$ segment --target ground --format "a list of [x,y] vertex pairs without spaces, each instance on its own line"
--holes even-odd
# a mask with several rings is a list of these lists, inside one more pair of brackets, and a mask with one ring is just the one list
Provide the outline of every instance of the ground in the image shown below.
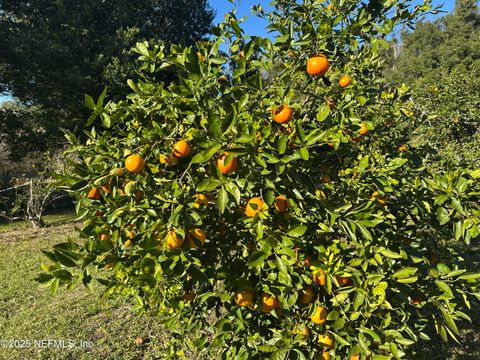
[[[164,346],[166,333],[162,329],[160,322],[151,316],[145,315],[138,315],[130,310],[130,304],[124,300],[116,302],[112,300],[100,298],[101,290],[100,284],[94,287],[94,292],[90,293],[80,286],[72,291],[59,290],[55,295],[51,294],[48,288],[39,287],[33,280],[41,271],[40,264],[47,261],[40,251],[69,238],[76,240],[75,227],[71,213],[46,217],[46,222],[50,225],[44,229],[31,229],[27,223],[18,223],[0,226],[0,359],[16,360],[23,359],[162,359],[165,352]],[[414,359],[439,359],[469,360],[480,359],[480,316],[478,312],[472,316],[473,324],[464,323],[460,345],[452,343],[445,344],[437,339],[430,343],[419,346],[421,352]],[[48,347],[46,343],[28,346],[26,342],[17,342],[17,346],[25,346],[17,349],[2,348],[1,340],[64,340],[67,346],[70,339],[77,347],[70,349]],[[466,257],[474,256],[478,264],[479,251],[470,251]],[[142,345],[136,345],[137,336],[144,340]],[[80,341],[85,342],[85,346],[90,348],[80,348]],[[473,311],[478,308],[478,304],[474,304]]]

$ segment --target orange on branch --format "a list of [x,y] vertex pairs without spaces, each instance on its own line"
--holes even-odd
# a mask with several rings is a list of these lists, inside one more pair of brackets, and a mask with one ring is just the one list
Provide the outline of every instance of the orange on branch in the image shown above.
[[99,200],[101,197],[101,192],[99,188],[98,187],[94,187],[88,192],[87,197],[88,199],[97,200]]
[[173,149],[173,153],[177,158],[181,158],[185,157],[189,155],[191,151],[191,148],[187,141],[181,140],[174,145]]
[[281,196],[277,196],[274,201],[274,205],[277,211],[281,213],[286,212],[290,206],[289,202],[286,196],[284,195],[279,195]]
[[134,173],[139,173],[143,171],[145,164],[145,162],[142,156],[137,154],[133,154],[133,155],[128,156],[125,161],[125,167],[129,172]]
[[327,314],[328,316],[327,310],[321,306],[317,306],[314,313],[310,318],[312,322],[318,325],[321,325],[325,323],[327,319]]
[[351,78],[349,76],[345,75],[343,75],[339,80],[339,85],[343,88],[348,87],[351,83]]
[[262,293],[261,298],[261,308],[263,312],[270,312],[275,309],[278,305],[278,299],[274,296],[267,293]]
[[335,342],[335,341],[332,335],[328,334],[319,334],[318,337],[318,343],[327,349],[332,348]]
[[253,291],[247,289],[245,290],[238,290],[235,294],[235,301],[238,306],[243,307],[249,307],[253,306],[254,295]]
[[284,104],[276,108],[273,114],[274,121],[280,124],[285,124],[291,121],[293,117],[293,109],[288,105]]
[[309,75],[314,76],[324,76],[329,69],[330,67],[330,63],[326,55],[321,54],[313,55],[313,56],[307,60],[307,65],[306,70]]
[[176,249],[181,247],[183,243],[183,239],[174,231],[176,230],[170,230],[167,235],[166,240],[167,247],[170,249]]
[[198,228],[194,228],[189,230],[186,236],[187,246],[190,248],[196,248],[198,247],[197,242],[201,244],[200,246],[202,246],[205,244],[206,236],[205,232],[202,229]]
[[250,199],[247,203],[245,211],[245,215],[248,217],[254,217],[259,213],[262,211],[264,202],[263,202],[262,198],[258,197],[253,197],[255,198]]
[[236,171],[238,165],[237,160],[238,159],[234,158],[227,164],[225,164],[225,160],[228,155],[227,153],[226,153],[217,159],[217,163],[216,164],[221,173],[227,175],[232,173]]
[[358,134],[361,136],[363,136],[367,134],[368,134],[369,130],[367,127],[364,123],[361,123],[360,125],[360,129],[358,130]]

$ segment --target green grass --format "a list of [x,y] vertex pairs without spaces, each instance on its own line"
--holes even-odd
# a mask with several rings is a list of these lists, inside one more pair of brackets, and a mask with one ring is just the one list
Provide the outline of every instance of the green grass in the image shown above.
[[[122,301],[116,302],[100,298],[100,285],[94,287],[94,293],[89,293],[81,285],[72,291],[60,290],[53,296],[49,289],[40,287],[33,279],[41,271],[40,264],[48,261],[39,250],[47,248],[70,237],[75,238],[73,224],[56,225],[45,229],[30,229],[17,222],[15,229],[11,225],[0,227],[0,340],[73,340],[78,345],[80,340],[93,343],[92,349],[67,349],[47,347],[41,348],[36,346],[20,349],[0,349],[0,359],[123,359],[162,358],[164,332],[156,319],[145,315],[139,317],[129,309],[130,304]],[[64,214],[60,216],[47,217],[47,223],[57,224],[72,218],[71,214]],[[134,343],[137,336],[151,341],[146,344],[139,346]]]
[[[78,345],[80,341],[92,343],[92,349],[66,349],[50,347],[41,348],[33,345],[29,348],[19,349],[0,349],[0,359],[16,360],[27,359],[165,359],[165,340],[168,335],[163,329],[158,318],[146,315],[138,315],[130,310],[130,304],[125,300],[101,299],[101,285],[94,286],[94,292],[90,293],[80,285],[71,292],[61,289],[53,296],[49,289],[40,287],[33,279],[41,272],[40,263],[49,263],[40,251],[69,238],[76,240],[74,216],[71,212],[56,215],[47,216],[45,220],[50,226],[43,229],[32,229],[29,224],[20,222],[0,226],[0,340],[72,340]],[[452,342],[446,344],[436,338],[430,342],[417,345],[419,352],[414,359],[442,359],[469,360],[480,359],[480,315],[475,302],[472,313],[473,324],[462,323],[461,345],[457,345]],[[477,264],[480,252],[477,248],[465,252],[466,261]],[[149,340],[142,345],[136,345],[134,340],[138,337]]]

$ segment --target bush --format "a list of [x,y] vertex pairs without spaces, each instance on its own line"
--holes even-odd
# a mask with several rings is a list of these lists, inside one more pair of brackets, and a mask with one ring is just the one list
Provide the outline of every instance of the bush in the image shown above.
[[[89,133],[85,146],[70,136],[76,160],[69,160],[69,173],[63,177],[66,189],[76,196],[78,216],[85,221],[80,233],[84,244],[64,243],[45,253],[52,262],[37,280],[55,289],[59,284],[71,286],[80,280],[89,287],[92,268],[104,270],[105,295],[132,297],[136,309],[154,309],[173,334],[166,357],[178,358],[186,348],[195,351],[198,358],[251,359],[318,358],[385,359],[402,357],[410,345],[429,337],[424,329],[431,323],[443,339],[458,337],[457,320],[466,319],[471,299],[478,298],[478,273],[472,273],[452,247],[454,241],[470,242],[479,235],[478,172],[446,171],[433,176],[426,171],[414,146],[404,146],[405,139],[392,123],[409,123],[414,115],[402,106],[407,95],[401,91],[385,92],[381,86],[379,48],[389,45],[384,39],[398,23],[415,21],[429,6],[417,6],[410,14],[403,1],[365,3],[350,0],[328,6],[321,1],[307,1],[301,5],[292,0],[278,0],[272,13],[256,12],[267,19],[278,36],[273,40],[245,36],[233,12],[228,14],[211,41],[199,43],[197,49],[172,46],[167,57],[161,48],[141,43],[136,47],[146,70],[173,66],[179,73],[179,82],[168,87],[147,80],[129,83],[133,91],[125,102],[103,104],[105,94],[95,103],[87,96],[87,104],[101,121]],[[228,55],[218,50],[224,42],[228,47]]]

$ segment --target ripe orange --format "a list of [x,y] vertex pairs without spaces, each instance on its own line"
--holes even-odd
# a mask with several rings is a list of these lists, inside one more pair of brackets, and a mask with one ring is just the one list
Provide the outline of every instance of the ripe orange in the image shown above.
[[103,186],[102,185],[102,190],[107,193],[110,193],[110,182],[106,184]]
[[99,200],[101,197],[101,193],[99,188],[98,187],[94,187],[88,192],[87,197],[88,199],[97,200]]
[[313,287],[309,285],[304,287],[300,295],[300,300],[301,304],[305,305],[311,303],[314,298],[314,291]]
[[125,166],[127,170],[133,173],[139,173],[144,170],[145,162],[143,158],[143,157],[137,154],[133,154],[133,155],[128,156],[125,161]]
[[312,322],[313,322],[316,324],[320,325],[325,323],[327,319],[327,314],[328,316],[326,309],[321,306],[317,306],[314,313],[311,317]]
[[331,357],[329,352],[326,350],[324,351],[323,351],[319,359],[320,360],[330,360]]
[[369,128],[368,130],[367,126],[363,123],[360,124],[360,130],[359,128],[358,133],[361,137],[362,136],[366,135],[369,131]]
[[284,124],[289,122],[292,120],[293,116],[293,109],[288,105],[284,104],[276,108],[273,114],[274,121],[280,124]]
[[173,148],[173,154],[178,158],[182,158],[187,156],[190,154],[191,148],[187,141],[181,140],[175,144]]
[[186,303],[192,302],[195,298],[196,296],[195,292],[194,292],[190,290],[186,290],[184,293],[183,297],[183,301]]
[[349,76],[345,75],[343,75],[339,80],[339,85],[343,88],[348,87],[351,83],[351,78]]
[[312,260],[311,255],[307,255],[304,261],[304,267],[309,267],[311,266],[311,262]]
[[170,249],[175,249],[181,247],[183,243],[183,239],[173,230],[170,230],[167,235],[166,239],[167,247]]
[[329,3],[327,7],[327,10],[330,11],[335,11],[337,10],[336,6],[332,3]]
[[341,287],[344,286],[348,286],[352,285],[352,282],[350,278],[348,277],[344,277],[336,276],[336,279]]
[[267,293],[262,293],[261,298],[261,308],[263,312],[270,312],[278,306],[278,299],[274,296]]
[[250,199],[247,203],[245,211],[245,215],[248,217],[255,217],[258,213],[262,211],[263,207],[263,202],[262,198],[258,197],[253,197],[255,198]]
[[326,278],[325,273],[320,268],[313,273],[313,278],[314,282],[320,286],[325,286]]
[[238,165],[237,160],[238,159],[234,158],[227,164],[225,164],[225,160],[228,154],[226,153],[217,159],[217,166],[222,174],[230,174],[236,171]]
[[312,76],[324,76],[330,67],[330,64],[328,59],[326,55],[321,54],[317,54],[310,57],[307,61],[307,73]]
[[98,239],[101,241],[107,241],[110,237],[110,235],[108,234],[101,233],[103,234],[98,234]]
[[374,201],[377,200],[380,205],[385,206],[386,206],[387,202],[387,199],[385,197],[381,196],[380,195],[378,191],[374,191],[371,196],[370,201]]
[[250,290],[246,289],[247,290],[238,290],[235,294],[235,301],[239,307],[249,307],[253,306],[254,293]]
[[278,211],[282,213],[287,211],[290,205],[288,200],[285,195],[279,195],[281,196],[277,196],[274,201],[274,205],[277,210]]
[[201,229],[198,228],[194,228],[189,230],[186,236],[187,246],[190,248],[196,248],[198,247],[197,242],[201,243],[202,247],[205,243],[206,236],[205,232]]
[[360,360],[360,354],[353,354],[355,355],[351,355],[350,360]]
[[208,206],[208,201],[207,197],[203,194],[197,194],[197,198],[195,202],[193,204],[194,208],[200,209],[201,208]]
[[409,149],[408,148],[406,144],[403,144],[399,146],[398,151],[401,152],[405,152]]
[[228,81],[228,77],[227,79],[226,75],[220,75],[222,76],[218,77],[217,81],[220,83],[227,83]]
[[328,349],[333,347],[335,341],[334,340],[333,336],[329,334],[320,334],[318,337],[318,343],[322,345],[324,348]]
[[133,244],[131,240],[129,240],[131,239],[127,240],[124,242],[124,246],[126,249],[130,249],[131,248]]

